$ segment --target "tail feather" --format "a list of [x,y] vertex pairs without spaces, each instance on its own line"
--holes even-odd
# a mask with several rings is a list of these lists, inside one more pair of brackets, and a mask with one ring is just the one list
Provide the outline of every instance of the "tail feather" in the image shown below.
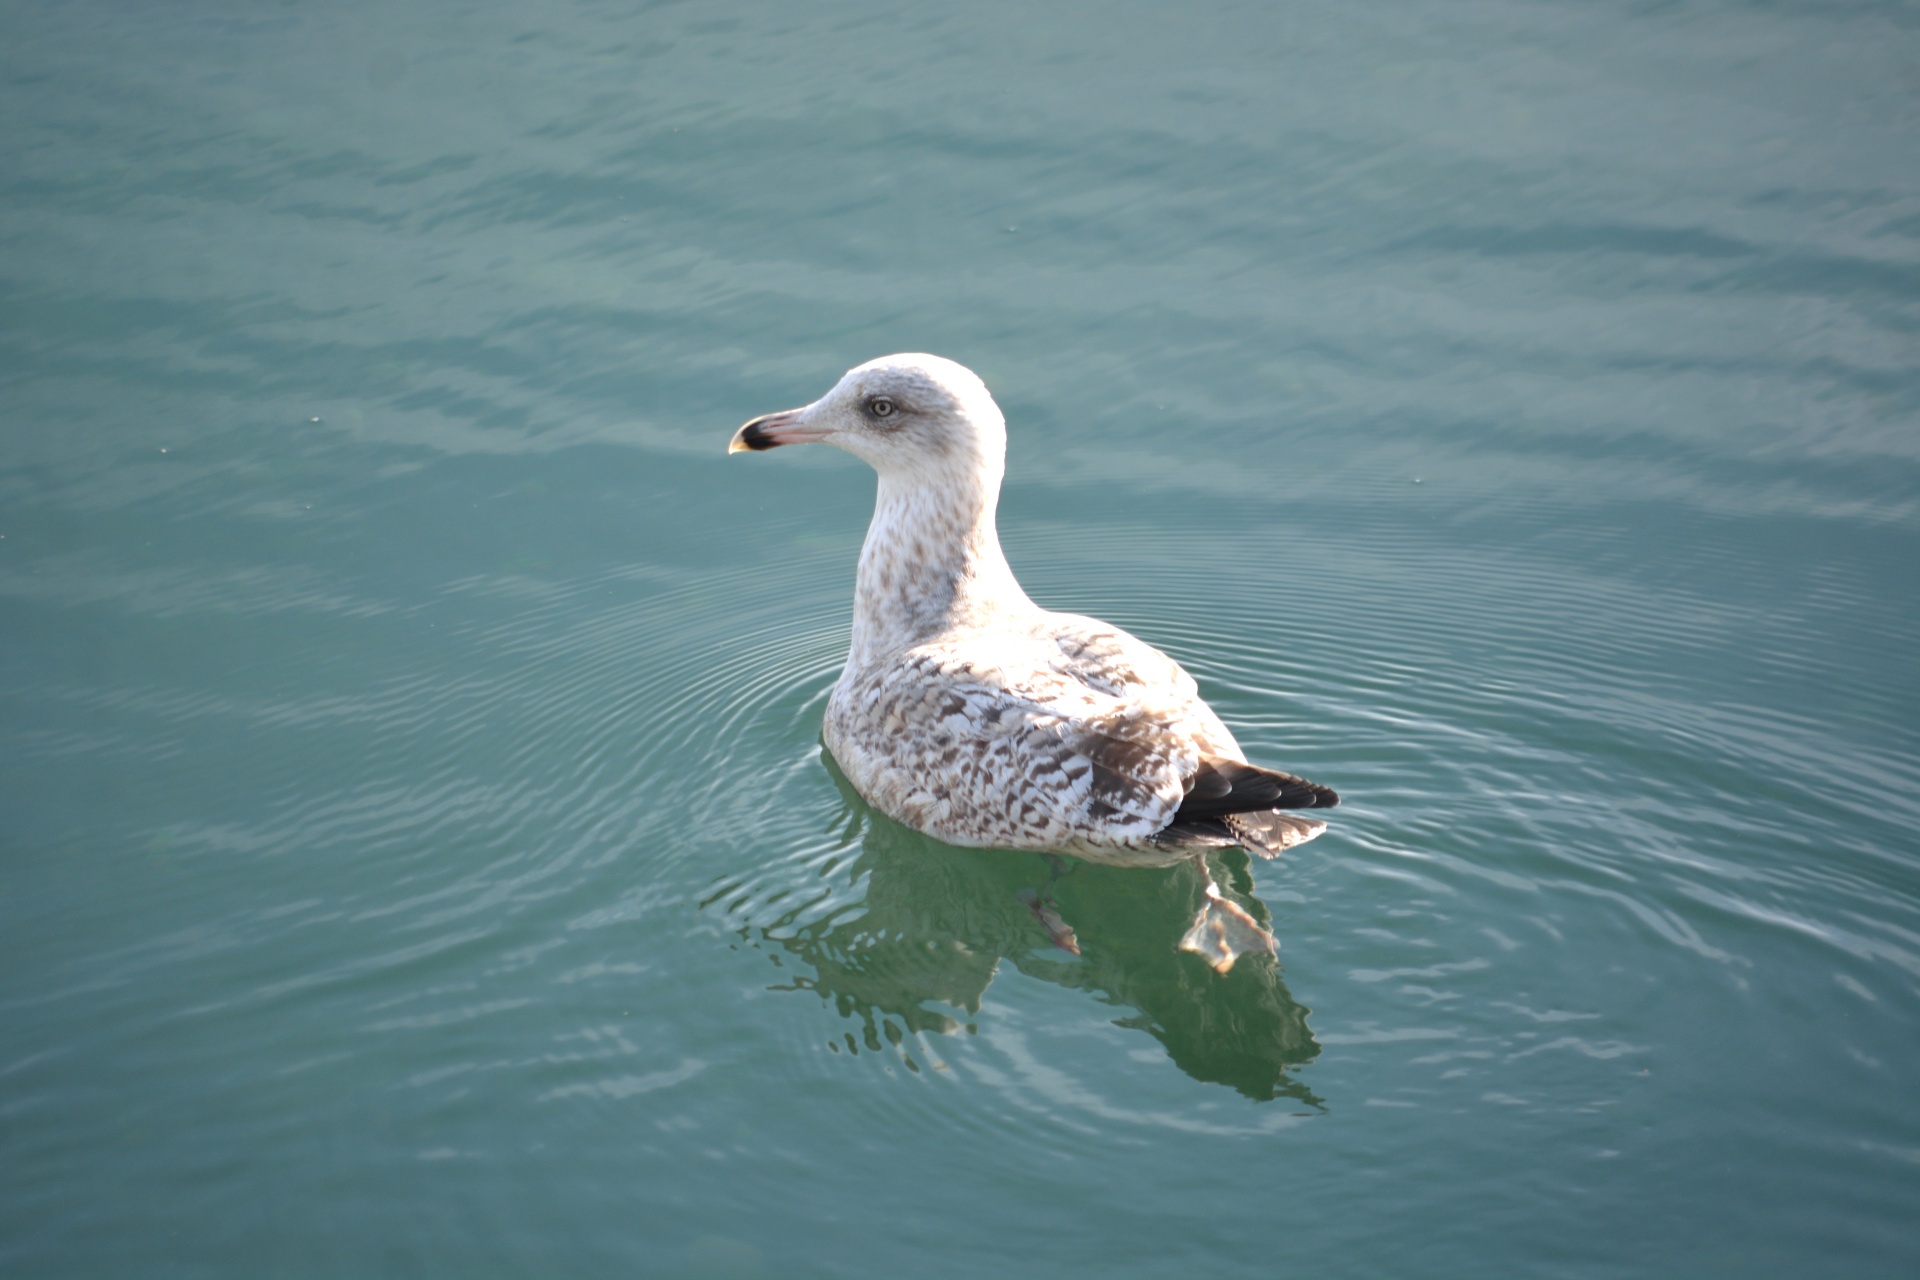
[[1280,812],[1229,814],[1221,822],[1243,847],[1265,858],[1273,858],[1286,850],[1316,837],[1327,829],[1326,821]]
[[1326,822],[1287,811],[1333,807],[1339,803],[1337,792],[1299,777],[1224,758],[1204,758],[1187,784],[1185,796],[1171,823],[1156,838],[1163,844],[1211,848],[1234,843],[1269,859],[1326,831]]

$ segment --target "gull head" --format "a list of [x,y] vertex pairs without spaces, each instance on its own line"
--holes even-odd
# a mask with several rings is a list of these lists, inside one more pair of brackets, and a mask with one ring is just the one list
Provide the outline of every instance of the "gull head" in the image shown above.
[[754,418],[735,431],[728,452],[760,451],[784,445],[817,442],[832,444],[866,461],[885,479],[912,484],[962,477],[998,479],[1005,455],[1005,421],[983,382],[964,366],[937,356],[916,353],[884,356],[849,370],[825,396],[806,406]]

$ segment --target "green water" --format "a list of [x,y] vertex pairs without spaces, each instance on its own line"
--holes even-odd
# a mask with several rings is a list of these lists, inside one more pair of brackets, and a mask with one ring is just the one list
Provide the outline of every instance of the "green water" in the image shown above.
[[[1920,105],[1920,17],[1900,4],[809,5],[181,4],[0,8],[0,1273],[10,1276],[1889,1276],[1920,1272]],[[1339,789],[1330,833],[1281,862],[1223,866],[1282,947],[1220,979],[1173,947],[1201,892],[1194,874],[1080,867],[1055,892],[1085,954],[1057,951],[1018,897],[1048,874],[1036,855],[948,850],[865,812],[820,758],[817,723],[842,654],[871,473],[828,449],[726,458],[735,425],[820,395],[850,364],[925,349],[978,369],[1010,418],[1007,553],[1036,600],[1114,620],[1184,661],[1251,754]]]

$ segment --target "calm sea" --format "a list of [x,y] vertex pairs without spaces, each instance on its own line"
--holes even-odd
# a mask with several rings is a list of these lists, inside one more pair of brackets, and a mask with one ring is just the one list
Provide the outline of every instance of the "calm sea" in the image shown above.
[[[1913,1277],[1920,1261],[1920,14],[1904,3],[1010,4],[64,2],[0,8],[0,1269],[6,1276],[1267,1277]],[[1330,833],[1279,863],[1218,863],[1282,948],[1221,978],[1173,947],[1201,892],[1193,871],[1074,870],[1055,892],[1085,954],[1055,950],[1018,895],[1048,874],[1038,856],[944,848],[868,813],[821,758],[818,718],[842,656],[872,474],[829,449],[726,458],[738,422],[817,397],[851,364],[900,349],[939,352],[981,372],[1011,421],[1005,541],[1031,595],[1127,626],[1185,662],[1253,756],[1340,789]]]

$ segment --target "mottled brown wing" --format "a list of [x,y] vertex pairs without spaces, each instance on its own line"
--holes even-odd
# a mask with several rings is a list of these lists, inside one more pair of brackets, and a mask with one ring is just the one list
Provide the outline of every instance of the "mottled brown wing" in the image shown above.
[[1197,701],[1197,689],[1190,675],[1169,656],[1122,630],[1100,621],[1076,615],[1048,614],[1034,636],[1042,647],[1050,645],[1055,653],[1050,662],[1053,669],[1111,695],[1128,697],[1144,689]]
[[1115,680],[1127,658],[1122,645],[1112,645],[1095,662],[1105,678],[1090,680],[1077,670],[1062,670],[1050,637],[1046,646],[967,647],[964,653],[932,645],[899,663],[881,698],[892,731],[873,746],[948,802],[949,822],[979,831],[990,842],[1039,847],[1068,847],[1076,841],[1124,843],[1149,841],[1173,819],[1203,748],[1182,725],[1187,701],[1178,690]]

